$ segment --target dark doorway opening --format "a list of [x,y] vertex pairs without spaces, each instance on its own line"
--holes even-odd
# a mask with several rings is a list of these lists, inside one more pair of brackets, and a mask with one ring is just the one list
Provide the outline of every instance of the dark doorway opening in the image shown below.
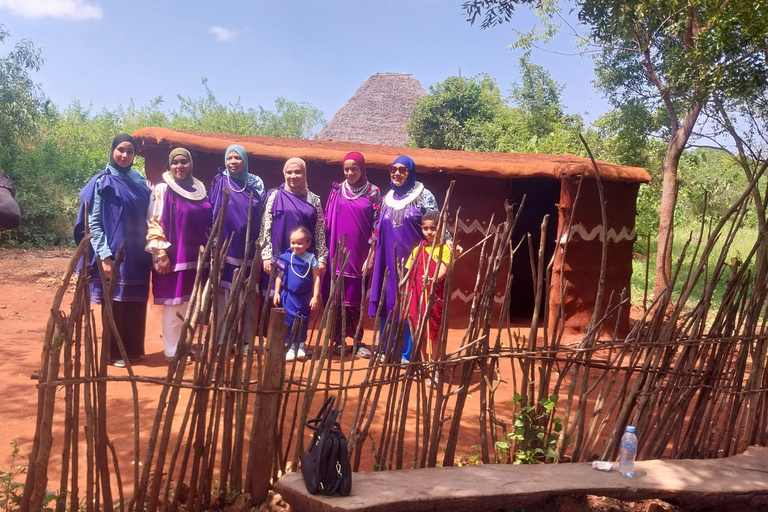
[[[511,185],[510,202],[518,208],[524,196],[526,197],[523,209],[512,236],[512,240],[515,248],[523,240],[521,245],[514,257],[512,268],[513,275],[510,300],[510,319],[530,318],[534,310],[536,284],[532,270],[538,267],[538,254],[541,236],[541,225],[545,215],[549,215],[545,242],[544,263],[545,269],[555,251],[558,223],[558,214],[557,205],[560,199],[560,180],[548,178],[530,178],[513,180]],[[546,311],[545,297],[541,296],[541,311]],[[530,234],[531,238],[532,258],[527,240],[524,240]]]

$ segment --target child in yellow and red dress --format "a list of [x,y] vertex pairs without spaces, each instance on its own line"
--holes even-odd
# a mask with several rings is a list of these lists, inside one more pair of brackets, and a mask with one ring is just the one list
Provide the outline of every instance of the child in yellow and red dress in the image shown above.
[[432,247],[437,233],[439,215],[438,211],[428,211],[422,217],[422,224],[421,229],[425,239],[414,248],[406,264],[406,268],[412,269],[410,278],[411,300],[409,306],[409,319],[411,326],[411,332],[415,332],[426,311],[431,290],[434,285],[435,302],[428,314],[427,331],[427,343],[422,344],[421,349],[422,360],[433,359],[435,355],[436,345],[443,314],[443,301],[444,281],[450,262],[450,249],[444,242],[442,234],[433,251]]

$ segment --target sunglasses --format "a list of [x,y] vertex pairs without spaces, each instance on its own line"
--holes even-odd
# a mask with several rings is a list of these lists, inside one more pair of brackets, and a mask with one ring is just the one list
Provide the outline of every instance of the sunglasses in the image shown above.
[[398,174],[407,175],[409,171],[408,172],[408,168],[404,167],[391,167],[390,170],[390,174]]

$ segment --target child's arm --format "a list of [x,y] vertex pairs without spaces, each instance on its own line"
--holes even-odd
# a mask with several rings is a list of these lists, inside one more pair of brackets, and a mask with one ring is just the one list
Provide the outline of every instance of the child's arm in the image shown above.
[[282,273],[278,272],[275,282],[275,288],[273,300],[273,303],[276,307],[280,305],[280,297],[282,282]]
[[313,296],[310,301],[310,309],[313,310],[317,309],[321,302],[321,296],[320,292],[321,284],[321,278],[322,272],[320,268],[312,269],[314,285],[313,286]]

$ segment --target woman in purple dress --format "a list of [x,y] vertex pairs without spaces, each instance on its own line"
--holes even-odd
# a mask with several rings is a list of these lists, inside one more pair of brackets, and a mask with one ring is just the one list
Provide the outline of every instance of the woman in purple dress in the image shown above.
[[[439,211],[434,195],[416,180],[416,163],[408,156],[399,156],[390,167],[391,189],[383,199],[377,230],[377,239],[371,285],[369,308],[369,315],[375,317],[379,303],[382,289],[386,290],[381,319],[382,330],[388,315],[394,310],[398,281],[396,269],[401,260],[407,260],[413,250],[423,239],[421,228],[421,217],[427,211]],[[410,331],[405,325],[402,359],[409,361],[411,356],[412,342]],[[388,279],[384,280],[385,269],[389,269]]]
[[[313,236],[308,252],[313,253],[318,260],[320,274],[324,275],[328,260],[328,251],[325,239],[325,222],[323,210],[319,196],[308,189],[306,163],[300,158],[292,158],[286,161],[283,171],[285,182],[278,187],[269,191],[267,195],[265,209],[262,222],[260,242],[262,249],[263,270],[261,286],[262,293],[266,298],[269,279],[273,265],[280,253],[284,252],[289,248],[291,231],[298,226],[305,226]],[[275,290],[269,290],[270,295]]]
[[[349,262],[343,269],[332,268],[331,276],[336,276],[342,273],[344,277],[344,302],[346,329],[342,332],[342,318],[341,309],[337,309],[335,321],[334,353],[340,354],[345,345],[345,337],[354,338],[360,319],[360,310],[363,293],[363,272],[373,261],[371,248],[376,242],[376,227],[381,206],[381,193],[379,188],[367,181],[365,158],[360,152],[350,152],[344,157],[343,168],[346,180],[340,184],[333,183],[326,207],[326,227],[330,240],[330,264],[334,266],[334,260],[341,259],[341,255],[336,256],[341,249],[344,238],[346,237],[346,248],[349,252]],[[370,352],[362,342],[355,347],[358,355],[365,358],[370,357]]]
[[[91,301],[97,304],[103,304],[104,294],[100,274],[96,265],[96,255],[101,259],[107,278],[111,277],[113,264],[119,248],[125,241],[125,251],[112,304],[114,319],[128,358],[132,361],[138,360],[144,353],[144,343],[150,274],[152,262],[151,257],[145,250],[147,231],[146,217],[151,192],[143,175],[131,168],[135,154],[136,143],[130,135],[120,134],[113,140],[110,152],[110,160],[105,169],[91,179],[80,192],[81,203],[74,231],[75,240],[78,244],[83,239],[86,223],[92,236],[91,241],[90,283]],[[111,364],[120,367],[126,366],[114,335],[109,346],[109,359]]]
[[196,273],[199,248],[207,243],[211,222],[211,206],[204,184],[193,177],[193,161],[190,152],[183,148],[175,148],[169,155],[166,172],[162,176],[162,181],[155,185],[150,201],[147,217],[148,229],[146,250],[152,254],[154,269],[152,276],[152,285],[155,305],[163,305],[162,327],[165,360],[169,362],[173,360],[181,332],[183,321],[177,314],[184,315],[193,290]]
[[[223,312],[231,292],[234,270],[240,267],[246,257],[245,250],[246,244],[250,244],[246,265],[250,264],[255,254],[255,242],[258,238],[264,202],[264,186],[261,178],[249,172],[247,152],[241,145],[230,145],[225,152],[225,169],[220,171],[212,180],[210,194],[214,222],[223,203],[225,190],[229,190],[229,200],[223,230],[224,240],[232,238],[224,263],[220,285],[220,292],[218,305],[219,311]],[[247,301],[247,314],[244,335],[244,343],[248,344],[252,335],[255,318],[255,302],[252,293]],[[246,240],[249,208],[251,212],[251,223],[250,240]],[[251,268],[246,266],[246,276],[250,274]]]

